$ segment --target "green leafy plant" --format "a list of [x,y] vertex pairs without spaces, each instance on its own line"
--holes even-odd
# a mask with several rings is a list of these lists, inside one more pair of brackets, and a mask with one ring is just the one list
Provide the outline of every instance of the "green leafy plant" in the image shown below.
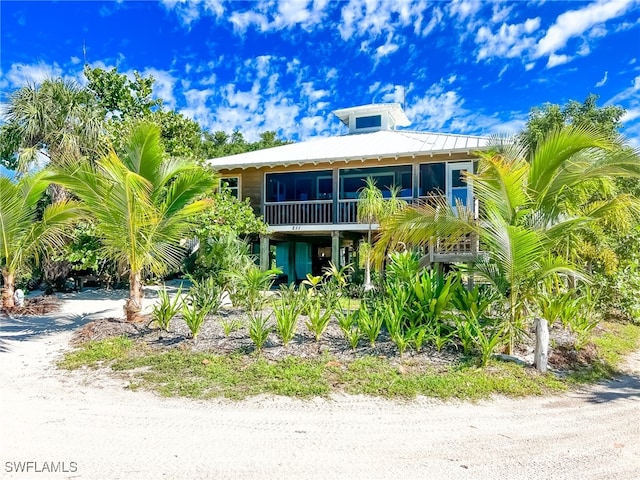
[[337,309],[336,314],[338,324],[349,344],[354,351],[357,348],[361,335],[360,329],[358,327],[358,320],[359,310],[341,309]]
[[357,318],[358,320],[358,327],[362,336],[368,338],[371,348],[375,348],[375,343],[380,333],[383,322],[383,315],[381,309],[375,305],[371,308],[368,307],[367,302],[363,300],[360,305]]
[[430,329],[426,325],[423,325],[412,328],[408,333],[408,337],[411,339],[411,343],[414,345],[416,352],[420,352],[424,343],[430,338]]
[[269,316],[265,315],[260,312],[260,313],[250,315],[249,328],[249,337],[254,343],[258,352],[262,351],[263,347],[267,340],[272,328],[269,322]]
[[182,309],[182,317],[190,331],[193,339],[196,339],[199,333],[207,315],[210,312],[205,308],[200,308],[194,304],[189,305],[188,303],[184,303]]
[[243,324],[239,319],[234,317],[226,318],[221,319],[221,325],[223,329],[224,335],[228,337],[232,333],[241,329]]
[[288,345],[295,335],[296,331],[298,318],[302,311],[304,305],[300,293],[295,288],[294,283],[287,286],[281,286],[280,292],[280,298],[274,304],[274,312],[276,323],[275,328],[285,347]]
[[182,284],[181,284],[173,300],[171,300],[165,286],[158,290],[159,301],[153,307],[151,316],[154,323],[163,331],[168,331],[170,322],[181,310],[183,301],[181,297],[182,289]]
[[263,292],[270,290],[277,275],[282,271],[278,269],[274,269],[263,271],[257,265],[253,265],[243,270],[229,273],[236,286],[236,293],[234,297],[234,302],[249,312],[255,312],[264,308],[267,299]]
[[221,304],[222,288],[218,285],[213,277],[208,277],[201,280],[191,279],[192,283],[188,296],[189,301],[198,309],[206,310],[207,314],[216,314],[220,308]]
[[386,272],[389,279],[393,281],[397,281],[408,285],[412,283],[419,274],[420,268],[419,256],[415,253],[410,251],[406,251],[402,252],[394,252],[389,255],[389,262],[386,268]]
[[317,295],[313,296],[308,296],[305,301],[304,308],[308,317],[308,318],[305,324],[309,331],[314,334],[315,341],[319,342],[329,323],[332,315],[332,309],[323,308],[321,298]]
[[391,338],[391,339],[398,349],[400,356],[403,356],[411,341],[411,337],[405,329],[404,320],[403,309],[399,308],[398,302],[386,302],[382,308],[385,321],[385,326]]

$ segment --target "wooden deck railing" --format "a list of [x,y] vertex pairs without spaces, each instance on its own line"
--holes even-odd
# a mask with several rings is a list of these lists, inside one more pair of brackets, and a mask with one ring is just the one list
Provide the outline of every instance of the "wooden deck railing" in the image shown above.
[[320,200],[318,201],[305,201],[283,202],[273,203],[264,205],[264,218],[266,223],[270,225],[289,225],[312,224],[333,224],[333,201]]

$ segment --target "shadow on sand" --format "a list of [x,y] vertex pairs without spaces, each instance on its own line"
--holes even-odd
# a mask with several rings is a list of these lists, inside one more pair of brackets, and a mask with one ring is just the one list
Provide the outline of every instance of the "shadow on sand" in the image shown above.
[[4,313],[0,314],[0,352],[5,352],[9,351],[12,342],[17,342],[34,340],[48,334],[71,331],[101,317],[103,315],[110,311],[110,308],[102,311],[79,314],[52,314],[39,316],[13,315]]
[[601,388],[592,389],[591,386],[585,394],[585,398],[588,402],[597,404],[613,402],[617,400],[635,398],[640,401],[640,379],[639,375],[621,374],[604,383]]

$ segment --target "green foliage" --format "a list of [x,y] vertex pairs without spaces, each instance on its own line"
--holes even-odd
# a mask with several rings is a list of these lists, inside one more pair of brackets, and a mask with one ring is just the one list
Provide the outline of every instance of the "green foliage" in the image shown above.
[[4,282],[2,307],[13,307],[13,291],[16,276],[29,265],[31,261],[38,261],[45,252],[60,251],[65,241],[69,226],[81,216],[82,210],[78,202],[65,200],[49,205],[39,215],[39,201],[50,181],[50,172],[42,171],[36,174],[22,176],[16,183],[5,177],[0,177],[0,268]]
[[45,80],[39,85],[27,85],[11,93],[4,114],[4,121],[0,136],[2,158],[0,163],[23,172],[33,165],[39,155],[46,155],[54,165],[65,159],[78,160],[83,157],[95,158],[100,151],[103,132],[103,118],[92,95],[75,83],[58,78]]
[[254,264],[253,257],[250,252],[250,245],[245,241],[234,235],[224,235],[220,237],[206,239],[200,241],[200,247],[198,251],[195,255],[195,261],[186,268],[192,277],[198,278],[214,277],[218,284],[230,290],[232,281],[231,272],[240,273]]
[[162,331],[168,331],[171,320],[181,311],[183,302],[181,297],[182,289],[182,284],[181,284],[173,300],[171,300],[165,286],[158,290],[158,295],[159,299],[158,303],[154,304],[151,315],[152,320]]
[[319,342],[329,323],[333,312],[333,308],[329,308],[323,307],[322,297],[318,294],[314,295],[307,295],[304,301],[304,306],[303,308],[308,318],[305,324],[309,331],[314,334],[315,341]]
[[95,68],[85,65],[83,72],[88,81],[87,90],[93,94],[104,117],[108,114],[122,118],[127,117],[134,117],[141,118],[150,114],[152,110],[162,105],[162,99],[152,100],[152,91],[155,80],[152,76],[145,78],[141,76],[139,72],[134,71],[134,79],[132,80],[124,74],[120,74],[115,67],[109,70]]
[[256,142],[247,142],[241,132],[236,130],[230,135],[225,132],[217,131],[213,133],[205,132],[205,149],[207,158],[214,158],[236,154],[284,145],[290,142],[284,140],[278,139],[275,132],[271,131],[267,131],[260,134],[260,140]]
[[197,309],[204,310],[209,314],[214,314],[218,312],[221,306],[222,294],[222,288],[218,285],[213,277],[209,277],[201,280],[197,280],[191,277],[192,284],[188,296],[188,301],[194,305]]
[[255,234],[266,233],[267,227],[261,217],[256,217],[248,198],[243,201],[238,200],[226,190],[224,190],[211,196],[212,201],[209,207],[197,217],[194,227],[193,232],[201,241],[232,235]]
[[610,137],[615,137],[621,125],[620,120],[625,113],[625,109],[614,105],[610,105],[603,107],[598,107],[596,103],[599,97],[594,94],[589,94],[583,103],[571,100],[563,106],[548,103],[539,108],[534,108],[530,111],[526,127],[520,136],[530,147],[533,152],[549,133],[560,129],[568,125],[578,126],[586,128],[597,128]]
[[359,330],[362,336],[368,339],[371,347],[375,348],[375,343],[380,333],[383,323],[383,309],[378,306],[375,302],[371,308],[364,299],[360,305],[357,316]]
[[260,352],[265,344],[272,329],[269,320],[269,316],[265,315],[260,312],[256,312],[249,314],[249,336],[256,346],[257,351]]
[[242,270],[229,273],[235,285],[236,289],[234,296],[234,302],[249,312],[255,312],[263,309],[266,303],[267,299],[263,292],[271,290],[276,276],[282,272],[277,269],[262,271],[256,264],[252,264],[247,268]]
[[220,322],[225,336],[230,336],[232,332],[239,331],[243,327],[243,323],[238,318],[232,317],[227,318],[223,318]]
[[196,339],[209,312],[206,307],[201,308],[194,303],[190,304],[184,301],[182,308],[182,317],[190,331],[193,339]]
[[339,309],[335,312],[339,327],[353,350],[357,348],[362,333],[358,327],[358,320],[359,310],[353,310],[347,309],[345,310]]
[[119,336],[105,339],[100,341],[91,341],[83,344],[81,348],[66,353],[58,365],[62,368],[72,370],[86,366],[94,368],[99,367],[102,363],[126,358],[129,353],[134,349],[134,343],[131,339],[124,336]]
[[97,235],[104,246],[105,256],[130,272],[130,301],[127,305],[127,315],[130,320],[137,320],[141,304],[140,291],[141,274],[143,270],[159,276],[181,263],[184,251],[180,244],[188,230],[195,215],[207,207],[209,202],[197,199],[216,185],[209,172],[191,163],[177,160],[166,160],[160,144],[158,128],[151,124],[141,123],[127,140],[127,154],[120,157],[112,152],[95,163],[70,161],[62,164],[53,178],[80,198],[95,221]]
[[287,286],[282,285],[279,292],[280,298],[274,302],[273,309],[276,322],[275,328],[282,341],[285,348],[294,337],[296,332],[298,317],[302,312],[304,305],[304,298],[305,292],[301,293],[297,291],[293,283]]
[[419,255],[410,251],[405,251],[403,252],[392,252],[389,256],[389,262],[386,267],[387,278],[391,281],[407,284],[411,284],[415,279],[417,277],[420,270],[419,259],[420,261]]

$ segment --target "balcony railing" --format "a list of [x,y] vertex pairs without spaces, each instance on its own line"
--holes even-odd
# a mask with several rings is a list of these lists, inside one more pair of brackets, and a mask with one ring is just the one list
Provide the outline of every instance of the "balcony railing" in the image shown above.
[[[340,199],[337,204],[337,217],[334,222],[334,205],[332,200],[300,201],[292,201],[272,203],[266,203],[264,206],[264,216],[266,223],[273,226],[284,225],[327,224],[358,224],[358,199]],[[424,203],[430,201],[424,197],[417,199],[403,199],[409,203]]]
[[333,202],[330,200],[319,200],[317,201],[300,201],[288,202],[268,203],[264,205],[264,217],[267,224],[275,226],[280,225],[322,224],[333,224]]

